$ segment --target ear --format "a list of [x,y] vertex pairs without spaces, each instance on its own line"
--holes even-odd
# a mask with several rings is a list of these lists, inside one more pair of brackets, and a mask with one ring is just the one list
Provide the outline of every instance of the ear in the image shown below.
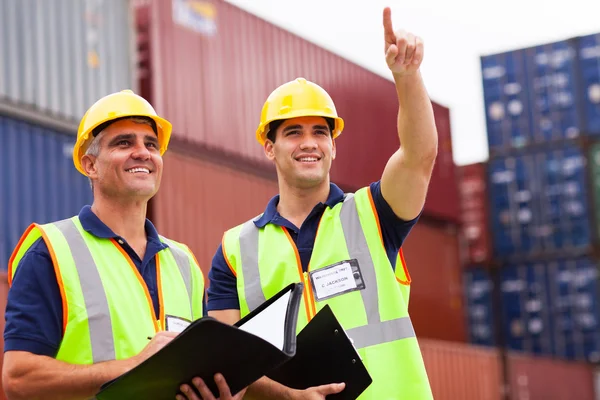
[[264,144],[264,151],[267,158],[271,161],[273,161],[275,157],[274,150],[274,144],[271,140],[267,139],[266,140]]
[[94,178],[98,175],[96,163],[96,157],[88,154],[87,154],[82,157],[81,162],[82,168],[88,177],[93,179]]

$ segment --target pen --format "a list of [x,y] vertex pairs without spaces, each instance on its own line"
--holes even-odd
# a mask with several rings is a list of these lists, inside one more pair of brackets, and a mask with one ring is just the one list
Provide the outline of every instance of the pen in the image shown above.
[[150,340],[153,338],[150,336],[148,336],[147,339]]

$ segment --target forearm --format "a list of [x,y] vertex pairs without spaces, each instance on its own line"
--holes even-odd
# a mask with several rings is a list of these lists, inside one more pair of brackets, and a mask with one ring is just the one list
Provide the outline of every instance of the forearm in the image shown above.
[[248,387],[246,394],[245,399],[254,400],[292,400],[296,391],[278,383],[267,377],[263,377]]
[[[73,365],[48,357],[22,352],[6,352],[5,357],[5,365],[9,364],[10,368],[5,368],[3,375],[4,388],[9,400],[31,400],[35,399],[54,400],[78,400],[91,398],[98,392],[102,384],[130,370],[134,363],[133,359],[109,361],[91,365]],[[18,363],[14,362],[18,356]]]
[[398,133],[405,162],[419,162],[434,159],[437,154],[438,141],[433,109],[419,70],[413,73],[393,74],[399,102],[398,123]]

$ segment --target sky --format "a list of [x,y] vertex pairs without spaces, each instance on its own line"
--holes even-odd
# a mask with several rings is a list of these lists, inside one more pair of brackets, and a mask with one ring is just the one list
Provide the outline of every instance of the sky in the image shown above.
[[421,70],[426,87],[432,100],[450,108],[454,159],[457,165],[486,161],[488,157],[480,66],[480,56],[561,40],[576,36],[600,32],[600,0],[504,0],[500,3],[481,0],[421,0],[417,1],[377,0],[225,0],[335,53],[373,72],[391,80],[391,74],[386,65],[383,50],[382,10],[386,6],[391,7],[394,29],[404,29],[424,38],[425,55]]

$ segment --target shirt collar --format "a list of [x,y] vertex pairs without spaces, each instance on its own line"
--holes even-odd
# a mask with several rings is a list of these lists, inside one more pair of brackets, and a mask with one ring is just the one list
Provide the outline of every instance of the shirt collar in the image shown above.
[[[120,238],[91,210],[91,206],[87,205],[80,210],[79,219],[84,230],[89,233],[99,238],[107,239]],[[161,242],[158,233],[156,229],[150,220],[146,219],[145,222],[145,230],[148,242],[150,242],[163,245],[163,248],[168,248],[167,244]]]
[[[271,198],[263,214],[253,221],[258,228],[262,228],[273,221],[279,214],[277,210],[277,206],[279,202],[279,194]],[[330,188],[328,198],[324,204],[330,208],[332,208],[344,199],[344,192],[336,185],[330,182]]]

